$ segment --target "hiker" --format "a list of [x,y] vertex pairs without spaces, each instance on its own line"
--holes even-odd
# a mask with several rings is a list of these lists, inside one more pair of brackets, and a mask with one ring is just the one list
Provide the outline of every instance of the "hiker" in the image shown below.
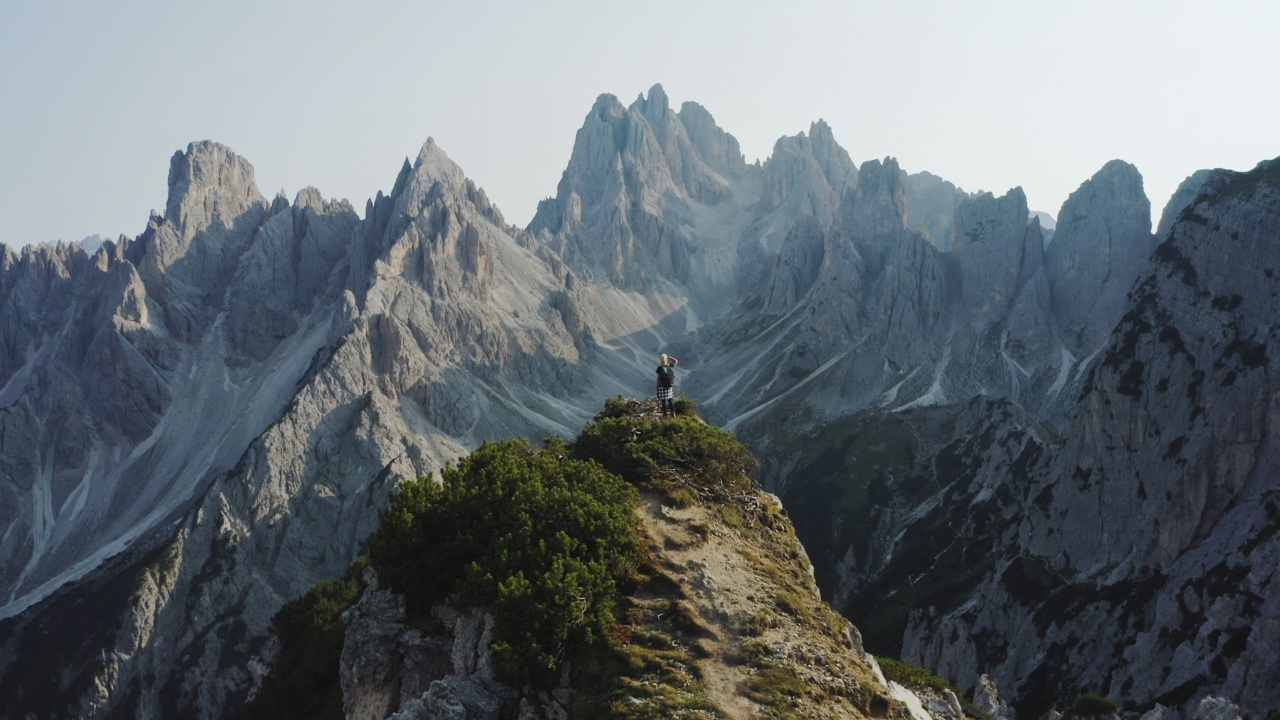
[[663,353],[660,357],[660,364],[657,369],[657,381],[656,392],[661,414],[665,417],[669,416],[674,417],[674,400],[675,394],[674,387],[675,377],[674,368],[678,363],[678,359]]

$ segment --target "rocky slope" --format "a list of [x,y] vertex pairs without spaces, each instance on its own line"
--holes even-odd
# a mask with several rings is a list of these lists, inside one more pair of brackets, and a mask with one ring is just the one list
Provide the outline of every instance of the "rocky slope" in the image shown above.
[[135,577],[133,589],[103,597],[93,608],[103,629],[72,653],[94,648],[71,676],[52,680],[54,694],[18,664],[34,628],[59,621],[79,590],[8,623],[5,680],[9,702],[86,715],[170,715],[194,709],[214,717],[246,678],[243,665],[279,603],[350,562],[395,481],[428,472],[481,436],[542,433],[580,424],[587,415],[582,405],[617,388],[612,360],[572,323],[578,312],[564,276],[523,247],[480,192],[430,140],[414,163],[407,163],[390,195],[371,200],[363,222],[343,203],[325,202],[312,190],[268,204],[256,193],[248,164],[214,143],[195,144],[174,158],[168,208],[138,240],[105,245],[92,260],[64,246],[6,256],[6,339],[3,432],[6,614],[12,615],[129,546],[135,555],[118,557]]
[[[1231,660],[1237,654],[1266,669],[1265,629],[1242,634],[1250,618],[1271,617],[1278,590],[1253,569],[1269,563],[1270,305],[1274,172],[1196,174],[1171,201],[1155,238],[1137,169],[1110,162],[1068,199],[1050,242],[1019,191],[969,194],[929,174],[907,175],[892,158],[855,165],[824,122],[778,142],[766,163],[747,165],[735,140],[694,102],[674,111],[660,85],[628,106],[602,95],[586,118],[560,185],[526,230],[513,227],[432,141],[361,214],[312,190],[268,200],[257,191],[249,163],[214,143],[194,143],[171,162],[168,203],[138,238],[105,243],[91,256],[70,245],[0,251],[0,714],[20,716],[218,715],[249,686],[247,661],[262,649],[269,618],[283,602],[350,564],[395,483],[437,468],[487,437],[573,435],[604,396],[648,393],[654,354],[669,349],[682,359],[680,388],[698,398],[708,416],[745,436],[764,461],[763,481],[794,511],[824,591],[862,625],[872,649],[921,659],[967,686],[989,671],[1020,708],[1044,708],[1086,688],[1141,706],[1157,701],[1189,708],[1201,693],[1221,690],[1252,712],[1274,699],[1263,672]],[[1167,659],[1168,672],[1132,661],[1146,651]]]
[[[648,683],[669,684],[682,696],[667,711],[682,717],[754,717],[775,708],[810,717],[863,717],[874,705],[887,712],[892,704],[889,690],[847,623],[822,605],[800,548],[775,499],[754,491],[726,504],[682,501],[657,489],[644,492],[636,510],[644,544],[652,549],[646,577],[622,603],[623,620],[617,632],[634,644],[636,653],[661,638],[666,652],[687,665],[679,674],[683,687],[664,674],[675,669],[643,671],[615,702],[633,706],[638,716],[646,716],[643,705],[670,702],[657,693],[640,692]],[[499,690],[485,633],[493,618],[455,616],[445,607],[435,612],[454,621],[445,624],[451,658],[437,678],[417,676],[411,668],[432,666],[430,662],[395,663],[397,652],[385,652],[388,617],[376,608],[396,601],[372,579],[351,617],[343,652],[343,695],[348,717],[385,718],[388,707],[396,717],[437,717],[430,707],[447,705],[445,685],[454,704],[468,707],[466,717],[499,717],[497,710],[486,711],[482,698],[520,695],[513,689]],[[563,691],[517,701],[540,716],[554,717],[573,708],[576,700],[567,680]],[[762,668],[794,680],[779,697],[761,692],[743,692]],[[393,643],[406,649],[425,644],[421,633],[400,621]],[[372,702],[397,685],[402,701]]]
[[[407,610],[406,596],[384,587],[372,566],[361,569],[363,590],[324,612],[341,616],[341,650],[323,660],[339,667],[342,711],[347,718],[449,718],[466,719],[596,717],[748,718],[752,717],[897,718],[963,717],[964,711],[952,691],[915,693],[885,677],[875,659],[863,651],[858,631],[821,601],[806,556],[778,500],[736,473],[732,438],[708,428],[673,453],[668,438],[672,426],[658,417],[656,405],[615,399],[570,449],[555,447],[576,457],[585,452],[625,458],[630,444],[654,460],[636,475],[623,475],[641,489],[632,511],[643,557],[617,604],[608,646],[564,665],[558,683],[549,688],[516,687],[504,680],[493,647],[499,632],[493,609],[458,605],[458,596],[431,607],[426,620]],[[282,684],[277,675],[292,672],[278,646],[263,658],[270,673],[248,709],[247,717],[292,715],[288,697],[296,685]],[[998,706],[992,684],[986,698]],[[624,432],[607,424],[622,419]],[[281,647],[298,639],[281,635]],[[598,439],[584,452],[587,435]]]
[[1280,179],[1272,162],[1247,174],[1215,172],[1179,216],[1129,295],[1125,313],[1087,373],[1071,423],[1057,428],[1005,399],[975,399],[964,406],[885,417],[871,413],[833,425],[803,454],[784,497],[825,575],[818,575],[878,650],[918,658],[967,685],[988,671],[1015,700],[1019,714],[1035,716],[1083,689],[1121,699],[1126,708],[1147,709],[1158,703],[1190,714],[1207,692],[1234,698],[1246,715],[1261,716],[1278,702],[1274,685],[1257,679],[1280,674],[1270,622],[1280,584],[1274,570],[1280,524],[1270,378],[1276,330],[1276,218],[1280,216]]

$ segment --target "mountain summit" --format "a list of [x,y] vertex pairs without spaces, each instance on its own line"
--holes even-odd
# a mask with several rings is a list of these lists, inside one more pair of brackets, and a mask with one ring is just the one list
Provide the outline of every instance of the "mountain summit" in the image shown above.
[[[570,444],[553,439],[537,452],[521,441],[486,444],[444,474],[442,487],[429,478],[406,486],[369,542],[371,556],[350,568],[344,581],[320,584],[276,617],[279,653],[244,714],[249,718],[321,713],[327,704],[351,718],[516,717],[744,717],[786,715],[841,717],[908,716],[907,703],[922,705],[919,695],[886,679],[876,660],[863,650],[856,629],[820,601],[807,561],[780,504],[743,474],[753,463],[740,443],[691,415],[659,420],[657,407],[618,397]],[[290,660],[306,656],[309,670],[299,673]],[[320,642],[328,632],[341,642]]]

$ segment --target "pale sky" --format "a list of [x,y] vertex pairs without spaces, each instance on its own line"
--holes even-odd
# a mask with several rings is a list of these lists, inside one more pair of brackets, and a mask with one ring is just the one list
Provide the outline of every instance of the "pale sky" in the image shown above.
[[362,213],[366,199],[391,187],[401,163],[431,135],[516,225],[527,225],[539,199],[553,194],[580,125],[598,94],[613,93],[626,103],[661,82],[675,107],[687,99],[700,103],[740,142],[747,160],[766,159],[778,137],[807,130],[811,121],[823,117],[856,162],[893,155],[907,172],[930,171],[970,191],[1024,188],[1032,208],[1056,215],[1066,196],[1110,159],[1123,158],[1139,167],[1157,216],[1178,183],[1200,167],[1243,169],[1280,154],[1280,1],[1133,1],[1115,0],[736,2],[357,2],[342,0],[227,0],[218,2],[9,0],[0,21],[0,243],[12,245],[142,232],[151,209],[163,209],[169,157],[194,139],[225,143],[253,164],[264,195],[315,185],[328,197],[348,198]]

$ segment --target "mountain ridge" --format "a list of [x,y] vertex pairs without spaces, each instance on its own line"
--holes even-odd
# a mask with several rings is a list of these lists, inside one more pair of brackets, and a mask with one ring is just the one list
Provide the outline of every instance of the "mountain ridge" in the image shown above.
[[[522,443],[487,444],[445,474],[444,489],[419,502],[416,486],[385,515],[383,528],[370,542],[370,566],[347,571],[363,577],[359,593],[347,593],[326,613],[341,617],[341,642],[330,646],[321,671],[341,680],[341,704],[347,718],[454,716],[472,718],[522,717],[744,717],[774,714],[911,717],[903,699],[921,703],[921,698],[886,680],[875,659],[863,652],[856,630],[821,603],[804,555],[776,498],[764,493],[742,474],[750,459],[732,437],[703,423],[683,406],[677,419],[660,419],[656,404],[614,397],[572,443],[551,439],[537,452]],[[551,475],[519,470],[583,460],[603,476],[582,482],[639,489],[638,496],[592,486],[593,500],[630,517],[640,553],[620,579],[616,601],[596,599],[575,618],[609,613],[607,636],[572,648],[549,682],[514,684],[498,653],[527,647],[510,639],[510,614],[526,612],[498,602],[468,606],[469,589],[448,594],[422,619],[423,574],[404,572],[388,554],[431,557],[430,546],[404,550],[398,517],[410,506],[425,519],[435,503],[466,504],[465,495],[451,493],[460,472],[468,475],[485,508],[497,501],[487,495],[494,482],[513,486],[498,517],[521,517],[522,507],[539,496],[520,488],[545,482],[547,492],[561,492]],[[311,641],[311,634],[289,629],[298,610],[288,609],[274,623],[282,643],[245,716],[251,718],[313,711],[287,698],[306,683],[283,661],[294,644]],[[584,537],[576,523],[545,525],[540,532],[570,533],[581,546],[532,539],[546,546],[588,548],[600,538]],[[601,509],[583,498],[560,499],[589,514]],[[451,554],[445,554],[428,578],[448,570]],[[559,582],[560,573],[548,566],[540,582]],[[628,543],[616,537],[606,548],[622,554]],[[422,531],[446,544],[454,533]],[[496,457],[513,476],[492,474]],[[308,597],[327,592],[328,584],[313,589]]]
[[[96,684],[79,707],[90,717],[122,712],[121,698],[154,712],[199,706],[213,718],[246,686],[243,664],[259,649],[272,608],[349,563],[375,512],[398,480],[426,473],[486,437],[570,432],[586,421],[598,399],[644,386],[654,352],[667,347],[685,359],[682,387],[704,400],[708,415],[752,439],[765,461],[765,481],[786,498],[804,454],[788,448],[788,433],[812,433],[865,412],[885,417],[961,406],[972,397],[1006,398],[1058,434],[1074,420],[1075,404],[1106,358],[1105,342],[1129,308],[1122,276],[1137,278],[1154,247],[1137,170],[1108,165],[1101,179],[1129,189],[1105,203],[1086,192],[1060,218],[1048,247],[1021,194],[972,195],[904,173],[892,159],[853,165],[822,122],[778,145],[786,154],[759,167],[745,164],[734,140],[699,106],[687,103],[676,114],[659,85],[628,108],[603,95],[586,119],[558,192],[525,231],[513,227],[430,139],[400,173],[391,192],[368,201],[364,218],[311,190],[269,202],[256,191],[250,166],[221,145],[194,143],[170,163],[171,199],[139,239],[105,243],[92,257],[69,246],[0,252],[0,406],[0,462],[7,478],[31,481],[0,487],[0,511],[12,521],[2,537],[7,616],[35,595],[21,595],[140,537],[173,534],[161,563],[109,624],[134,628],[77,660]],[[1271,177],[1262,165],[1255,175],[1198,177],[1170,208],[1188,229],[1213,215],[1186,209],[1220,195],[1260,202]],[[1134,239],[1099,273],[1088,253],[1066,256],[1060,248],[1114,236]],[[966,682],[980,671],[953,659],[939,662]],[[68,529],[87,512],[103,519],[74,538]],[[992,262],[1012,251],[1020,257],[1016,270]],[[1063,305],[1074,296],[1096,301],[1088,311]],[[1257,355],[1244,337],[1231,358]],[[1186,276],[1185,264],[1172,255],[1166,264]],[[912,202],[927,206],[914,224]]]

